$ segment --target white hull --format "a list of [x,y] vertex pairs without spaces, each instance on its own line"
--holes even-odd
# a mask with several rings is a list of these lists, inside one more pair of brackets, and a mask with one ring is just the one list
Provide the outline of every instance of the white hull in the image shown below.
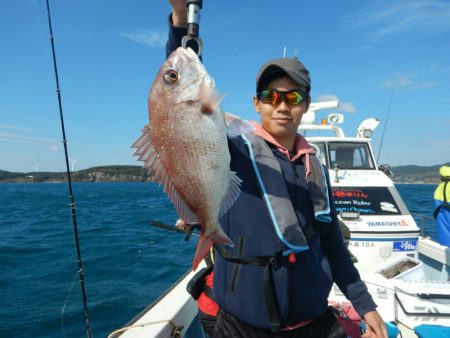
[[[196,327],[190,327],[196,317],[197,311],[197,305],[193,298],[186,292],[186,286],[190,279],[194,276],[195,272],[189,271],[157,300],[123,328],[117,331],[117,334],[111,334],[110,337],[133,338],[144,338],[153,337],[157,338],[176,337],[183,337],[188,336],[193,337],[201,337],[202,332],[200,326]],[[199,265],[198,269],[205,267],[204,262]]]

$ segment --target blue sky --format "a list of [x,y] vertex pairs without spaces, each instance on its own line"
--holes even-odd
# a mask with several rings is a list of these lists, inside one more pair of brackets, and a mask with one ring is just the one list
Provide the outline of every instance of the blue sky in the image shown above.
[[[344,129],[348,135],[354,135],[359,124],[364,118],[377,117],[382,121],[373,138],[373,145],[377,156],[392,89],[395,88],[379,162],[395,165],[417,164],[426,165],[441,164],[450,160],[450,4],[447,0],[332,1],[266,0],[205,0],[202,12],[200,34],[204,42],[204,63],[216,82],[220,92],[227,94],[222,104],[225,110],[249,119],[259,119],[252,107],[256,74],[261,64],[269,59],[281,56],[286,45],[288,56],[293,56],[296,48],[300,58],[311,71],[313,102],[337,97],[342,105],[333,111],[345,114]],[[74,159],[75,170],[101,165],[124,164],[137,164],[130,147],[148,121],[147,96],[155,75],[165,57],[164,45],[167,34],[167,19],[170,9],[167,1],[136,0],[132,1],[107,0],[87,1],[51,0],[51,8],[70,159]],[[41,171],[63,171],[65,167],[45,4],[45,0],[2,0],[0,4],[0,169],[11,171],[34,171],[37,160]],[[332,111],[317,114],[319,118]]]

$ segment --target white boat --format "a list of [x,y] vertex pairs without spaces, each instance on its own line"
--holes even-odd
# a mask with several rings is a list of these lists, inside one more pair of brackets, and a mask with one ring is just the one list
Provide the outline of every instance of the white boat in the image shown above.
[[[422,324],[432,324],[450,327],[450,249],[422,236],[420,230],[388,175],[389,168],[385,166],[378,167],[371,145],[371,138],[379,121],[373,118],[364,120],[359,127],[355,137],[347,137],[340,126],[345,118],[342,114],[329,114],[327,119],[323,119],[317,124],[315,114],[318,110],[338,107],[338,101],[312,103],[310,109],[303,117],[299,130],[318,151],[319,159],[328,168],[338,217],[350,230],[349,249],[358,261],[356,266],[378,306],[378,310],[385,321],[397,323],[403,337],[415,337],[414,328]],[[118,333],[123,337],[202,337],[202,331],[196,316],[197,310],[196,304],[186,291],[186,285],[194,273],[187,273],[178,282]],[[335,303],[345,306],[348,302],[335,284],[330,294],[330,303]],[[317,132],[334,134],[325,136],[310,136]]]

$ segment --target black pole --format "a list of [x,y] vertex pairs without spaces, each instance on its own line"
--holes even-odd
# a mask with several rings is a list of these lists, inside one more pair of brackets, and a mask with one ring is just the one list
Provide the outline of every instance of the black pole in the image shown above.
[[59,82],[57,66],[55,50],[53,33],[52,29],[49,0],[46,0],[47,10],[51,44],[52,48],[53,61],[56,84],[56,89],[58,101],[63,141],[66,166],[66,171],[68,179],[68,186],[70,202],[72,220],[77,257],[77,260],[80,284],[81,289],[85,323],[86,327],[86,334],[88,338],[92,338],[90,327],[86,297],[86,293],[84,283],[84,275],[79,242],[77,224],[75,203],[73,195],[68,153],[64,122],[60,87],[59,86]]

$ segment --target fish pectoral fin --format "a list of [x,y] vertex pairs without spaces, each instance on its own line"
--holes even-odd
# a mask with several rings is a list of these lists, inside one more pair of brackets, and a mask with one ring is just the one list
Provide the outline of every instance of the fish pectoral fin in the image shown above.
[[223,98],[223,97],[215,88],[208,86],[204,83],[201,83],[199,91],[199,100],[201,104],[201,111],[206,114],[211,114],[218,109]]
[[230,175],[230,181],[227,192],[221,202],[220,206],[219,217],[226,213],[230,208],[236,200],[241,192],[240,185],[243,181],[237,176],[236,172],[231,172]]
[[227,128],[227,133],[230,137],[234,137],[243,134],[253,131],[255,128],[253,124],[249,121],[238,116],[227,112],[225,112],[224,115],[225,121]]

